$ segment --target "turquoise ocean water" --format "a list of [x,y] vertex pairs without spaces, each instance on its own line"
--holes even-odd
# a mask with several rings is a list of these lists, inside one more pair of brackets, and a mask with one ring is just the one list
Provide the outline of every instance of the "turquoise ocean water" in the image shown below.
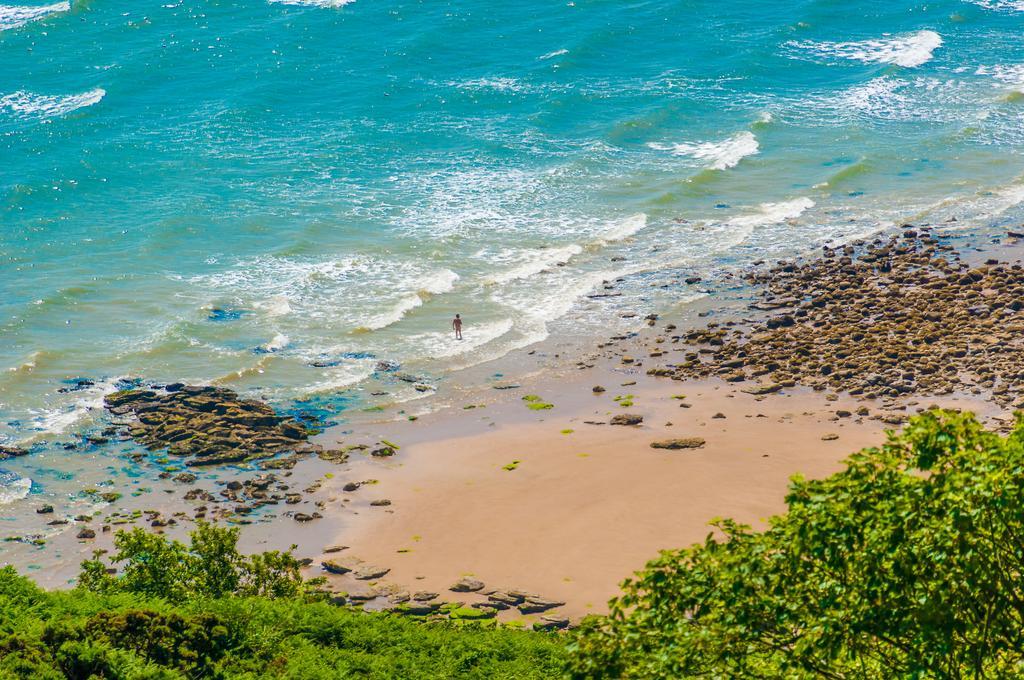
[[[1024,3],[1018,0],[566,1],[218,0],[81,0],[0,6],[0,443],[42,440],[72,434],[120,377],[221,382],[285,401],[356,388],[385,359],[436,377],[493,358],[556,333],[601,334],[633,327],[622,311],[663,312],[703,294],[685,276],[712,278],[764,257],[783,257],[908,221],[1019,224],[1024,193]],[[467,316],[466,342],[452,343],[447,324],[456,311]],[[622,298],[588,298],[603,281],[620,277]],[[8,471],[7,494],[26,494],[25,480]]]

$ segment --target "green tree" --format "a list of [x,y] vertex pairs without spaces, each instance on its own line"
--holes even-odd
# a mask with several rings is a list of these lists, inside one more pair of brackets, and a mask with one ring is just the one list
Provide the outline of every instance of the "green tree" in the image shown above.
[[718,533],[687,549],[666,551],[623,585],[623,595],[612,601],[609,616],[588,618],[570,646],[570,673],[577,678],[999,678],[1024,676],[1024,439],[1024,422],[1019,418],[1014,432],[1004,438],[985,430],[972,415],[933,410],[912,419],[900,435],[891,434],[885,446],[864,450],[848,458],[845,470],[824,480],[793,479],[787,498],[788,513],[772,518],[767,529],[759,532],[725,519],[714,523]]
[[[322,579],[303,580],[300,571],[301,563],[288,551],[269,551],[244,557],[237,549],[239,529],[219,527],[208,523],[199,523],[191,533],[189,545],[137,528],[127,531],[119,531],[115,537],[115,552],[108,557],[113,568],[103,561],[103,551],[97,551],[91,560],[83,561],[79,581],[81,589],[102,593],[127,592],[177,602],[198,599],[213,599],[233,595],[251,595],[275,598],[302,596],[312,598],[319,596]],[[120,564],[120,574],[114,569]]]

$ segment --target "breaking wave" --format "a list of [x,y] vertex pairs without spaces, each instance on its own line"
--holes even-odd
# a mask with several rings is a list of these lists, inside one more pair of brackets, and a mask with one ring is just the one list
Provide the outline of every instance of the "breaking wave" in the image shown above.
[[942,37],[934,31],[924,30],[913,33],[864,41],[842,42],[818,42],[812,41],[792,42],[787,44],[800,51],[824,58],[837,58],[858,61],[865,63],[887,63],[909,68],[918,67],[932,60],[934,51],[943,44]]
[[717,170],[724,170],[737,166],[743,158],[757,154],[759,150],[759,144],[754,134],[748,131],[744,131],[720,142],[686,143],[669,144],[649,143],[649,147],[657,150],[668,151],[674,155],[688,157],[705,162],[707,168]]
[[0,5],[0,31],[17,29],[29,23],[46,17],[55,14],[70,11],[70,2],[59,2],[53,4],[35,7],[4,5]]

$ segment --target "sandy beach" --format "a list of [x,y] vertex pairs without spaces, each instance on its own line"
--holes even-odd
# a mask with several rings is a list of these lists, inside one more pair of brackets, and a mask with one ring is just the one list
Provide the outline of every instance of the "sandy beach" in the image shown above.
[[[333,544],[347,546],[339,553],[317,557],[389,570],[376,586],[401,600],[412,591],[436,592],[485,606],[484,594],[447,592],[463,576],[483,582],[482,592],[523,590],[564,604],[558,612],[572,618],[603,610],[620,582],[663,549],[700,542],[711,532],[710,521],[723,516],[759,527],[782,508],[790,476],[822,477],[839,470],[844,457],[864,447],[880,445],[911,414],[935,406],[973,411],[986,418],[1002,418],[1005,393],[994,397],[965,379],[960,389],[933,389],[943,396],[919,396],[914,388],[869,400],[811,381],[818,389],[716,377],[688,378],[662,368],[670,357],[666,337],[678,331],[670,319],[651,320],[649,331],[608,342],[574,371],[564,371],[515,385],[498,385],[489,404],[471,404],[412,421],[398,421],[343,434],[340,428],[326,432],[318,441],[330,448],[364,440],[396,443],[399,451],[386,461],[355,458],[348,473],[324,486],[333,499],[324,510],[325,518],[340,525]],[[348,576],[335,578],[340,589],[354,586]],[[926,358],[900,368],[907,377]],[[825,271],[814,285],[820,287],[830,275]]]
[[[488,407],[380,427],[373,435],[403,446],[387,464],[361,459],[324,489],[338,500],[326,506],[325,519],[343,526],[331,543],[349,546],[342,553],[351,559],[389,568],[386,586],[401,591],[423,590],[444,593],[460,578],[471,575],[491,588],[527,590],[566,604],[560,611],[573,618],[602,611],[620,582],[662,550],[704,540],[715,517],[728,517],[757,526],[782,509],[788,481],[794,473],[818,478],[839,470],[842,458],[863,447],[882,444],[889,424],[855,413],[865,405],[848,397],[832,400],[806,389],[769,398],[746,394],[722,381],[675,381],[649,377],[637,369],[611,362],[582,372],[573,381],[543,381],[528,388],[553,399],[554,409],[534,412],[527,409],[527,385],[510,391],[509,397]],[[985,410],[980,400],[953,397],[919,403]],[[686,438],[705,440],[697,448],[653,449],[651,443]],[[625,414],[642,416],[640,425],[611,425],[611,418]],[[345,481],[378,480],[355,491],[342,491]],[[338,578],[338,588],[352,585]]]

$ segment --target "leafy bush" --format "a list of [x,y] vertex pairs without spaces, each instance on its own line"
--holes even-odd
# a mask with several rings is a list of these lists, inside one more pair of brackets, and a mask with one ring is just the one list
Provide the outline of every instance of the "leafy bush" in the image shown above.
[[771,519],[763,533],[724,519],[715,523],[721,535],[684,550],[666,551],[623,586],[624,594],[612,602],[610,616],[589,618],[570,647],[571,674],[578,678],[940,678],[1024,676],[1024,428],[1021,418],[1008,438],[985,431],[973,416],[934,410],[911,420],[901,435],[891,435],[886,445],[850,456],[845,470],[824,480],[793,479],[787,499],[788,513]]
[[124,565],[120,576],[111,575],[98,555],[85,563],[79,587],[71,591],[44,592],[10,568],[0,569],[0,680],[99,679],[150,680],[287,678],[309,680],[348,677],[375,678],[551,678],[564,669],[564,646],[555,636],[511,630],[493,624],[461,624],[420,621],[389,613],[370,613],[324,602],[316,583],[302,582],[296,561],[289,553],[271,552],[244,557],[237,552],[237,531],[202,524],[192,535],[189,546],[138,530],[118,534],[113,562]]
[[145,531],[141,528],[118,532],[115,538],[116,552],[109,559],[114,565],[123,564],[120,576],[111,575],[101,558],[102,551],[95,553],[93,559],[83,562],[79,581],[82,588],[95,592],[128,592],[157,597],[173,602],[238,595],[278,598],[302,596],[315,597],[323,579],[303,580],[300,571],[301,563],[289,552],[271,551],[245,556],[237,551],[238,529],[220,527],[207,523],[199,523],[190,536],[190,546]]

